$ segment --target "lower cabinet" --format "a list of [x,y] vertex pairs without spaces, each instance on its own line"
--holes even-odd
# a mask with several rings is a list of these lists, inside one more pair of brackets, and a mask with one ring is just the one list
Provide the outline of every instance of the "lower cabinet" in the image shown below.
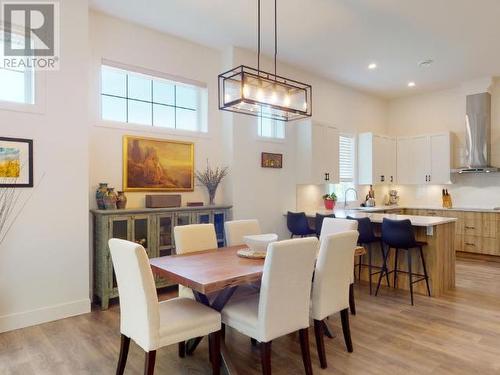
[[[186,225],[196,223],[214,223],[219,248],[225,245],[224,222],[231,219],[231,206],[209,206],[211,207],[165,209],[121,210],[93,210],[94,222],[94,282],[93,286],[94,296],[98,297],[103,310],[108,308],[109,300],[118,296],[118,290],[107,241],[112,238],[118,238],[142,244],[150,258],[175,254],[175,243],[173,233],[173,228],[178,225]],[[160,277],[155,278],[157,288],[165,287],[173,284]]]

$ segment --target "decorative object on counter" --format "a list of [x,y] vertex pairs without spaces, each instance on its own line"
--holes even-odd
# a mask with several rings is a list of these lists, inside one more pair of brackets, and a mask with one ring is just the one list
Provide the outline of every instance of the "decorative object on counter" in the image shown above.
[[123,191],[168,191],[177,192],[194,190],[194,144],[190,142],[181,142],[162,139],[157,139],[128,136],[123,136]]
[[181,207],[181,194],[161,194],[159,195],[146,195],[146,208],[166,208]]
[[237,251],[237,256],[244,258],[255,259],[265,259],[267,252],[260,252],[256,251],[246,248],[245,248]]
[[262,152],[261,155],[261,167],[264,168],[282,168],[283,166],[283,154],[275,153]]
[[335,204],[337,200],[337,198],[336,194],[332,192],[333,193],[323,195],[322,197],[324,202],[325,209],[328,210],[332,210],[335,208]]
[[202,202],[187,202],[187,206],[190,207],[195,207],[204,206],[204,203]]
[[447,208],[449,209],[453,207],[452,203],[452,199],[450,194],[449,194],[447,189],[442,189],[442,204],[443,208]]
[[398,191],[396,190],[390,190],[389,192],[389,196],[388,205],[397,205],[399,201],[400,197],[398,195]]
[[104,201],[104,197],[106,196],[108,189],[108,183],[99,183],[99,187],[97,188],[95,196],[96,196],[96,201],[98,210],[99,209],[105,209]]
[[33,140],[28,139],[0,137],[0,188],[10,188],[33,187]]
[[125,209],[127,204],[127,198],[123,191],[118,191],[117,197],[116,204],[117,209]]
[[365,206],[368,207],[375,207],[376,205],[375,197],[375,193],[372,185],[370,185],[370,189],[367,196],[366,197]]
[[213,170],[210,166],[207,158],[207,165],[205,170],[201,172],[196,170],[196,177],[200,183],[204,185],[207,188],[209,196],[209,205],[214,205],[214,202],[217,189],[220,183],[223,179],[228,173],[228,167],[217,167]]
[[114,192],[114,188],[108,187],[107,192],[103,199],[104,203],[104,206],[106,210],[112,210],[117,208],[116,204],[117,200],[117,195],[115,191]]

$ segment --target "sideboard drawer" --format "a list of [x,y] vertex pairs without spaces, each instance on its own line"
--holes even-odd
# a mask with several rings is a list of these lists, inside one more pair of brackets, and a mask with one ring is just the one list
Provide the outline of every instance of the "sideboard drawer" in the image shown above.
[[484,224],[480,218],[479,219],[475,218],[466,218],[463,222],[463,231],[464,235],[469,236],[482,236],[483,234],[483,228]]

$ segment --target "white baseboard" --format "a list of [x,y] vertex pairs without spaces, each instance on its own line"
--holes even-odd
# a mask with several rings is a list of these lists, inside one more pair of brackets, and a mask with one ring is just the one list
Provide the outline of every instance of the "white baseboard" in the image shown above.
[[77,301],[72,301],[72,302],[45,307],[29,311],[0,316],[0,333],[44,323],[90,312],[91,310],[90,298]]

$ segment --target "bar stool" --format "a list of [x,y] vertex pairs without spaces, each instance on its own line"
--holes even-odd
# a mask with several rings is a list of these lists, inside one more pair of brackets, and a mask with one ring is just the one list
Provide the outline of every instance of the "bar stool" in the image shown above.
[[[347,215],[347,219],[358,221],[358,233],[359,231],[358,245],[364,247],[367,251],[368,263],[362,263],[362,256],[359,257],[359,263],[354,266],[358,268],[358,280],[360,280],[362,267],[368,267],[369,279],[369,285],[370,295],[372,295],[372,276],[382,273],[383,266],[376,266],[372,264],[373,255],[372,252],[372,244],[379,242],[382,259],[384,259],[384,251],[382,238],[374,234],[373,225],[369,217],[359,218],[355,218]],[[387,286],[390,286],[389,277],[386,273]],[[373,272],[374,267],[377,271]]]
[[291,233],[291,239],[295,236],[299,236],[303,237],[315,234],[315,231],[309,227],[309,224],[306,216],[304,212],[300,212],[296,213],[288,211],[287,216],[287,225],[288,229]]
[[[382,239],[388,248],[384,255],[384,265],[379,277],[378,283],[375,295],[377,295],[383,275],[394,273],[394,287],[397,288],[397,279],[398,273],[404,273],[408,274],[408,278],[411,300],[411,304],[414,305],[413,290],[413,284],[425,280],[428,295],[431,296],[423,250],[423,246],[428,244],[425,242],[416,241],[410,220],[393,220],[384,218],[382,224]],[[421,258],[424,275],[412,272],[412,251],[418,250]],[[398,269],[398,255],[400,250],[405,250],[407,253],[407,271]],[[395,262],[393,271],[388,271],[387,266],[387,261],[391,248],[395,249]],[[413,281],[414,276],[419,277]]]
[[317,213],[316,212],[315,221],[315,226],[316,236],[319,238],[321,234],[322,224],[323,226],[323,220],[326,218],[335,218],[335,214],[329,214],[325,215]]

